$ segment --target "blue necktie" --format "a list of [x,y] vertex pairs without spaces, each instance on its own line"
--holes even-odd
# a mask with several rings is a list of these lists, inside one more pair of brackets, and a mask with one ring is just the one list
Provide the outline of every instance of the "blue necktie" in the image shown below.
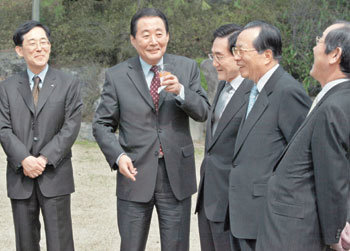
[[258,89],[256,84],[254,84],[251,90],[249,98],[249,102],[247,110],[246,117],[247,118],[254,104],[259,93]]

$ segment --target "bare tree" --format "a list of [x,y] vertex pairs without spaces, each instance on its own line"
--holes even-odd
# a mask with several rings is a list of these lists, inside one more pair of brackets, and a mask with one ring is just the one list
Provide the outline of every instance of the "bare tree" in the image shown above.
[[32,20],[39,21],[40,19],[40,0],[33,0],[32,7]]

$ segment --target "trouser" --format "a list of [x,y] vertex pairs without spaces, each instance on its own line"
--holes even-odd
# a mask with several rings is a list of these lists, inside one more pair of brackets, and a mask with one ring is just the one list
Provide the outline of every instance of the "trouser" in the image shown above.
[[226,251],[230,250],[230,234],[231,234],[229,229],[225,229],[225,222],[214,222],[207,219],[203,205],[203,200],[199,206],[198,217],[198,221],[199,233],[200,237],[201,251]]
[[230,233],[231,247],[231,251],[255,251],[256,241],[256,239],[239,239],[235,237],[231,234]]
[[16,199],[11,199],[12,209],[15,229],[16,243],[16,251],[40,251],[40,229],[41,225],[39,219],[39,214],[41,209],[43,217],[45,229],[47,248],[48,251],[74,251],[70,205],[70,194],[61,196],[47,198],[41,192],[37,181],[35,181],[31,198],[18,200]]
[[185,251],[189,250],[190,210],[191,212],[191,197],[185,199],[180,201],[176,199],[171,189],[165,166],[164,158],[159,158],[157,178],[154,195],[150,201],[146,203],[135,202],[117,199],[117,204],[118,226],[121,239],[120,251],[141,251],[145,250],[148,235],[150,227],[152,213],[155,205],[158,216],[161,244],[161,251]]

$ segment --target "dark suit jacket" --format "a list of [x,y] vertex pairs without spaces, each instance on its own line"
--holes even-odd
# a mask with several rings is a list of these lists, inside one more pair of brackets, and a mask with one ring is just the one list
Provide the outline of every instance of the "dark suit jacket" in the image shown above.
[[[262,215],[265,202],[266,188],[266,184],[280,155],[304,119],[310,107],[311,101],[300,83],[299,83],[280,67],[278,67],[261,91],[247,119],[243,121],[236,140],[234,157],[233,158],[233,167],[230,174],[229,201],[230,223],[231,232],[236,238],[249,239],[256,239],[259,225]],[[249,94],[245,97],[248,101]]]
[[294,250],[302,250],[315,251],[324,250],[327,244],[337,243],[347,220],[347,201],[349,197],[349,175],[350,127],[350,81],[338,85],[329,90],[306,119],[285,151],[274,174],[269,181],[268,186],[267,207],[258,237],[258,250]]
[[7,180],[8,196],[13,199],[25,199],[31,196],[33,189],[34,179],[24,176],[21,161],[30,155],[37,156],[41,154],[47,157],[49,163],[42,175],[37,178],[40,189],[44,196],[50,197],[68,194],[74,192],[74,186],[71,159],[71,148],[78,134],[80,128],[82,103],[80,97],[80,85],[76,78],[70,75],[49,67],[43,86],[40,91],[38,103],[36,111],[34,106],[33,99],[26,71],[9,78],[0,84],[0,138],[2,146],[7,156]]
[[[93,125],[93,133],[111,168],[116,169],[116,161],[119,155],[124,152],[133,160],[134,165],[138,170],[135,183],[118,172],[117,179],[117,196],[121,199],[140,202],[148,202],[152,197],[154,192],[157,172],[158,162],[159,140],[162,146],[166,168],[172,190],[177,199],[181,200],[196,192],[196,185],[194,155],[194,148],[189,128],[189,116],[197,121],[206,121],[209,105],[206,95],[200,84],[200,74],[196,62],[184,57],[166,54],[163,59],[164,63],[172,65],[171,72],[178,77],[179,81],[184,87],[185,99],[182,103],[176,100],[174,94],[164,91],[160,92],[159,111],[157,115],[141,66],[139,57],[134,57],[111,68],[106,73],[106,78],[100,102],[95,115]],[[114,134],[119,127],[119,140]]]
[[201,177],[197,202],[196,212],[198,212],[200,206],[204,206],[205,215],[210,220],[216,222],[225,222],[228,206],[228,198],[229,174],[232,168],[232,160],[234,152],[234,147],[239,127],[242,119],[244,118],[246,110],[243,109],[246,102],[245,95],[250,92],[253,82],[249,80],[244,80],[236,91],[227,105],[220,119],[214,135],[212,137],[212,131],[214,112],[217,101],[224,86],[227,81],[220,81],[216,94],[214,98],[212,109],[209,115],[207,123],[205,149],[205,155],[201,167]]

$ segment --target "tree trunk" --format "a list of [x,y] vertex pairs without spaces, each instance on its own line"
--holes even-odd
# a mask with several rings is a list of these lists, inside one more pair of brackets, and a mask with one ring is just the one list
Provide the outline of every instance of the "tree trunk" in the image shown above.
[[40,21],[40,0],[33,0],[32,7],[32,20],[39,21]]

